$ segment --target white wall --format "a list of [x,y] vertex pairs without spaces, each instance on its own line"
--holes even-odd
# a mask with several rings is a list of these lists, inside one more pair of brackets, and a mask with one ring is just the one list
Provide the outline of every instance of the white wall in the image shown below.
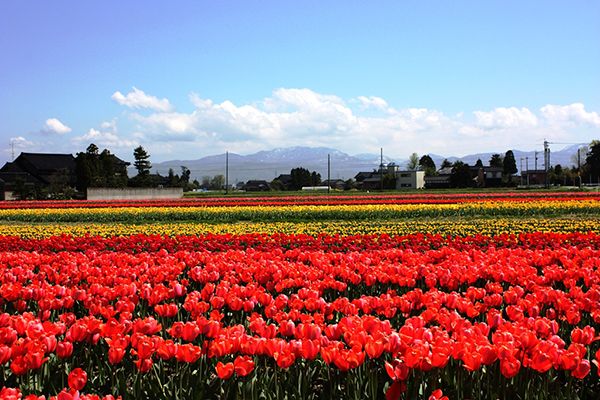
[[420,189],[424,188],[424,179],[425,171],[398,171],[396,174],[396,189],[400,190],[405,189]]
[[87,188],[87,200],[135,200],[168,199],[177,199],[183,197],[183,188]]

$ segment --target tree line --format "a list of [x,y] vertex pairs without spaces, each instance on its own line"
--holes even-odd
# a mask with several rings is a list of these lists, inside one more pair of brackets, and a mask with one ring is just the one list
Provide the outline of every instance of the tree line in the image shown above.
[[[132,177],[128,177],[127,163],[121,160],[106,149],[100,150],[93,142],[84,151],[76,154],[75,161],[76,189],[82,193],[89,187],[182,187],[184,191],[202,188],[208,190],[221,190],[226,187],[224,175],[206,176],[202,177],[202,182],[191,178],[191,171],[182,165],[178,174],[171,168],[166,176],[151,173],[152,164],[148,152],[141,146],[136,147],[133,152],[134,161],[133,165],[137,173]],[[552,185],[578,186],[584,184],[600,184],[600,141],[594,140],[579,153],[574,155],[571,167],[563,167],[559,163],[548,168],[547,182]],[[413,152],[406,167],[411,170],[423,170],[426,176],[435,176],[450,171],[450,186],[459,188],[463,187],[478,186],[480,181],[477,171],[485,167],[481,159],[477,160],[473,167],[459,160],[452,163],[444,159],[438,169],[430,155],[419,156]],[[49,187],[31,187],[20,181],[15,182],[14,192],[17,198],[59,199],[76,197],[76,193],[70,185],[69,171],[61,170],[53,174]],[[299,190],[305,186],[320,186],[322,182],[320,174],[302,167],[292,168],[287,179],[277,178],[270,183],[271,190]],[[518,171],[513,151],[509,150],[503,155],[494,153],[488,161],[489,167],[494,167],[502,172],[501,184],[508,186],[522,183],[515,175]],[[395,188],[395,175],[387,171],[383,174],[383,164],[382,171],[384,188]],[[344,185],[346,189],[356,188],[356,182],[352,179],[348,179]]]
[[200,187],[199,181],[195,180],[191,181],[191,172],[186,166],[181,166],[181,172],[177,175],[171,167],[167,176],[150,173],[152,166],[148,152],[140,145],[133,150],[134,164],[137,174],[129,179],[127,169],[127,163],[114,156],[107,148],[100,152],[98,147],[92,143],[87,148],[85,152],[77,153],[75,158],[76,164],[77,190],[83,192],[89,187],[105,187],[112,188],[135,187],[182,187],[185,192]]

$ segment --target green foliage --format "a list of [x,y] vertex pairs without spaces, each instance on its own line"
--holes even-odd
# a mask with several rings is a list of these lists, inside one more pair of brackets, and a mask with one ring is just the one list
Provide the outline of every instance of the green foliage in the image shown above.
[[145,176],[149,175],[151,167],[151,163],[149,160],[150,155],[146,151],[141,145],[134,149],[134,153],[133,153],[135,161],[134,160],[134,165],[137,171],[139,176]]
[[321,178],[320,174],[316,173],[315,171],[311,172],[307,169],[300,167],[290,170],[291,182],[289,186],[289,190],[299,190],[303,187],[308,186],[318,186],[321,182]]
[[435,175],[436,171],[436,167],[434,162],[432,158],[428,155],[424,155],[420,158],[419,163],[419,167],[420,165],[421,169],[425,171],[425,176],[430,176]]
[[453,165],[452,169],[452,173],[450,179],[451,185],[454,187],[463,188],[472,186],[473,182],[472,181],[469,165],[460,161],[456,161]]
[[516,164],[516,162],[513,151],[512,150],[508,150],[505,154],[503,161],[503,173],[506,175],[512,175],[517,173],[518,171]]
[[503,168],[504,166],[504,162],[502,156],[499,154],[493,154],[490,159],[489,162],[489,166],[492,167]]
[[600,180],[600,141],[595,140],[591,143],[589,147],[589,151],[586,157],[586,164],[590,177],[590,181],[596,181]]
[[417,170],[420,164],[420,160],[418,154],[416,153],[412,153],[409,157],[409,162],[408,160],[407,168],[410,170]]
[[99,153],[96,145],[92,143],[88,147],[85,152],[77,153],[75,158],[76,188],[80,191],[84,191],[89,187],[126,187],[128,181],[126,165],[106,149]]
[[224,189],[225,185],[225,179],[224,175],[220,174],[219,175],[215,175],[210,181],[209,188],[212,190],[220,190]]

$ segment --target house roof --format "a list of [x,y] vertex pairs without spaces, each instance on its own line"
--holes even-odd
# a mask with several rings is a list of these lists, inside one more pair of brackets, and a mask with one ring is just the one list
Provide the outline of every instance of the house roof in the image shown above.
[[13,162],[6,162],[2,168],[0,168],[0,173],[9,173],[20,172],[24,172],[23,169]]
[[22,152],[13,163],[20,164],[23,160],[29,163],[39,171],[55,171],[61,169],[75,170],[75,160],[72,154],[63,154],[41,153],[28,153]]
[[268,182],[265,180],[248,180],[246,183],[246,185],[257,185],[264,184],[268,185]]
[[275,178],[275,179],[280,181],[281,183],[286,184],[291,182],[292,181],[292,177],[291,174],[282,174]]
[[114,163],[119,164],[126,166],[132,165],[130,164],[132,163],[123,160],[113,154],[111,154],[112,160],[113,158]]
[[379,172],[368,172],[360,171],[362,172],[358,172],[355,176],[355,180],[357,181],[361,181],[365,179],[370,178],[374,175],[372,174],[378,174],[379,176]]
[[365,179],[361,182],[381,182],[381,178],[379,177],[370,177]]

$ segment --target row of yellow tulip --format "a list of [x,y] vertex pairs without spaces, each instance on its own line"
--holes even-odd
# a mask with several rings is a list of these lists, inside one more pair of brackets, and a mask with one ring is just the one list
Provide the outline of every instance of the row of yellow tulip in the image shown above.
[[508,233],[535,232],[554,232],[558,233],[579,232],[600,232],[600,218],[529,218],[461,219],[415,219],[392,221],[356,221],[274,222],[214,223],[196,223],[190,222],[142,224],[112,223],[94,223],[88,224],[74,223],[54,224],[50,223],[28,224],[0,224],[0,229],[3,235],[30,238],[42,238],[64,234],[76,236],[92,235],[106,237],[140,234],[174,236],[178,235],[221,234],[275,233],[316,235],[320,234],[339,235],[374,234],[406,235],[419,232],[461,236],[478,234],[493,235]]
[[457,204],[347,205],[336,205],[314,206],[309,205],[285,206],[215,207],[155,207],[151,208],[133,207],[26,209],[10,209],[0,210],[0,221],[43,222],[141,222],[165,221],[169,222],[180,221],[215,222],[250,221],[258,222],[269,221],[317,221],[326,220],[367,221],[409,218],[468,217],[498,217],[502,216],[519,217],[538,217],[573,215],[600,215],[600,201],[592,200],[571,201],[567,202],[547,200],[525,202],[513,201],[491,202],[477,202]]

